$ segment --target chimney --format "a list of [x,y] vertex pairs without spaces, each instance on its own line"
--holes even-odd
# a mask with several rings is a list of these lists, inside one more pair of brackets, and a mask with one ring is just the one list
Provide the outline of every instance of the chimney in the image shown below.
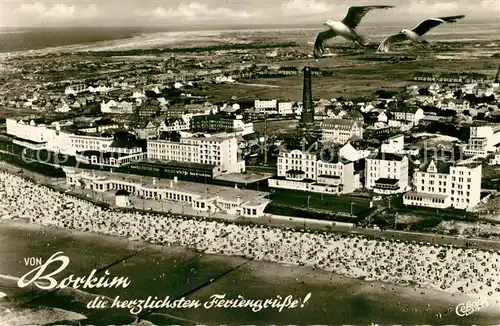
[[170,188],[174,187],[173,186],[173,180],[170,180]]
[[309,66],[307,66],[302,70],[304,71],[303,92],[303,99],[302,97],[303,107],[301,120],[302,124],[310,124],[314,123],[314,112],[312,96],[312,90],[311,71]]
[[174,183],[178,183],[178,179],[176,175],[174,178]]

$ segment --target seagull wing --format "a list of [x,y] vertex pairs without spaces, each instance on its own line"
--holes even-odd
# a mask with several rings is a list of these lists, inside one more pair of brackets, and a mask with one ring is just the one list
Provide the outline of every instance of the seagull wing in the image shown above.
[[387,52],[389,51],[392,44],[402,42],[406,40],[408,40],[407,39],[406,35],[402,33],[398,33],[390,36],[383,40],[379,46],[377,51],[380,52]]
[[451,16],[435,18],[431,18],[424,21],[414,28],[413,27],[413,32],[421,36],[428,32],[432,29],[446,22],[451,23],[453,23],[465,17],[464,15],[461,15],[457,16]]
[[314,55],[315,59],[317,59],[321,58],[321,57],[324,52],[324,42],[327,40],[332,38],[336,36],[335,30],[329,29],[318,33],[314,46]]
[[354,29],[358,26],[363,17],[370,11],[374,9],[385,9],[394,8],[394,6],[377,5],[375,6],[353,6],[349,8],[347,13],[345,17],[344,17],[342,21],[345,25]]

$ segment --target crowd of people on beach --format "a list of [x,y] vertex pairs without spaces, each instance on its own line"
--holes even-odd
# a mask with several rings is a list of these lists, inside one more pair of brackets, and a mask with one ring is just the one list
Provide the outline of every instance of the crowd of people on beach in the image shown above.
[[120,236],[167,246],[184,246],[210,254],[232,255],[287,264],[305,265],[357,278],[401,284],[411,284],[439,289],[455,294],[464,294],[500,300],[500,254],[494,250],[484,251],[421,243],[409,243],[396,240],[375,240],[353,235],[321,232],[309,232],[263,226],[250,226],[203,220],[187,219],[175,214],[162,215],[140,212],[129,213],[121,211],[104,209],[91,203],[30,182],[16,175],[0,172],[0,187],[5,189],[0,197],[0,217],[26,219],[36,224]]

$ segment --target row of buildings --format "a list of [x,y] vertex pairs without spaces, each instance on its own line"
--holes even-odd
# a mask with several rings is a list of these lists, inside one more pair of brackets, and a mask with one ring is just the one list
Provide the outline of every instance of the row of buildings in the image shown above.
[[419,151],[404,148],[404,135],[398,135],[387,140],[374,152],[356,150],[350,143],[336,150],[331,154],[325,155],[325,151],[306,151],[296,150],[280,153],[277,164],[277,176],[269,180],[269,186],[275,188],[281,188],[320,193],[338,194],[351,193],[363,187],[380,195],[404,194],[403,199],[404,204],[440,208],[452,207],[460,209],[466,209],[474,207],[480,202],[482,169],[482,165],[471,160],[455,162],[446,162],[433,157],[421,162],[417,160],[411,161],[409,157],[415,157]]
[[213,169],[215,175],[244,172],[246,163],[238,158],[238,145],[236,135],[223,133],[208,135],[199,135],[187,134],[177,142],[168,140],[152,139],[147,140],[145,146],[140,144],[135,138],[121,140],[109,135],[98,133],[76,134],[61,130],[58,124],[48,126],[44,125],[37,125],[32,121],[28,123],[11,119],[6,119],[7,132],[13,139],[13,143],[33,150],[44,150],[65,155],[75,156],[76,160],[83,163],[112,166],[116,167],[148,159],[153,160],[186,163],[196,163]]

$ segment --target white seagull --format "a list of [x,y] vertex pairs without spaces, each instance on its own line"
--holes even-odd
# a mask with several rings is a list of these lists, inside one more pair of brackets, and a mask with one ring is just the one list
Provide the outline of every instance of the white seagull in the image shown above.
[[459,15],[455,16],[451,16],[435,18],[430,18],[422,22],[411,30],[405,29],[401,30],[398,34],[392,35],[388,37],[380,44],[378,48],[378,52],[388,52],[392,44],[406,41],[410,41],[414,43],[421,44],[427,44],[428,42],[422,36],[429,31],[434,28],[446,22],[451,23],[457,22],[460,18],[461,19],[466,17],[463,15]]
[[314,56],[317,61],[324,52],[323,43],[327,40],[337,36],[341,36],[347,39],[365,46],[369,44],[369,38],[360,35],[356,32],[356,28],[364,16],[370,11],[374,9],[385,9],[394,8],[394,6],[378,5],[372,6],[353,6],[349,8],[347,13],[342,21],[336,21],[328,20],[323,24],[329,27],[328,29],[318,34],[314,46]]

